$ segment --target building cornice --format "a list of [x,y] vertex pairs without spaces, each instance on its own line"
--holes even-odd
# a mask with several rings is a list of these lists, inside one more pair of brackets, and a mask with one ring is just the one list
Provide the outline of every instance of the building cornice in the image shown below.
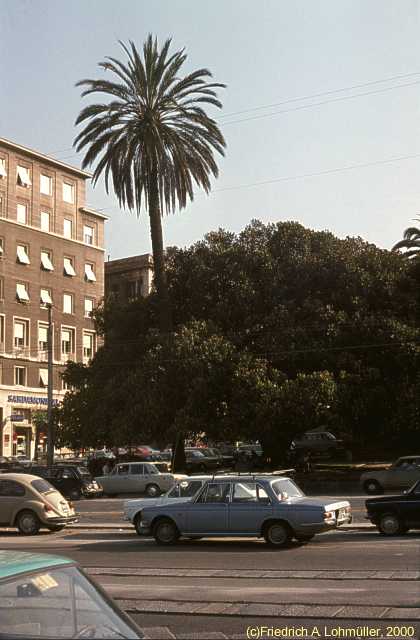
[[105,220],[109,220],[109,217],[103,214],[96,210],[92,209],[93,208],[82,206],[84,207],[79,207],[79,210],[84,213],[89,214],[102,219]]
[[45,163],[48,163],[55,166],[75,174],[86,179],[90,179],[92,177],[92,173],[83,170],[68,164],[29,148],[6,139],[0,137],[0,144],[19,152],[29,155]]

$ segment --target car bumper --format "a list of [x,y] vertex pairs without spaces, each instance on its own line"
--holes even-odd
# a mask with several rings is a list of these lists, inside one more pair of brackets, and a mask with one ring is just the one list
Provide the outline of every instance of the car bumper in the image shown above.
[[88,489],[84,489],[83,492],[82,492],[85,497],[101,497],[103,494],[103,490],[101,489],[94,489],[90,490]]
[[72,516],[65,516],[49,517],[48,519],[44,519],[43,521],[45,525],[63,525],[72,524],[78,522],[79,516],[79,514],[76,514]]

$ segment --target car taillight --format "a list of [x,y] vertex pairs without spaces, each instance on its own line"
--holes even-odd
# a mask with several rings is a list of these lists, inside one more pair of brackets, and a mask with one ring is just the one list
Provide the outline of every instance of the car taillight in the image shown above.
[[334,513],[332,512],[324,512],[324,519],[330,519],[334,517]]

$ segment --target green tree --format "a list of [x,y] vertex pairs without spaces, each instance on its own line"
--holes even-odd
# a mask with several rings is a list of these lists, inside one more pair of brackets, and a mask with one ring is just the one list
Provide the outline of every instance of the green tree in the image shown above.
[[94,185],[103,173],[107,192],[111,175],[114,190],[120,205],[136,211],[139,217],[143,202],[149,215],[154,265],[154,279],[159,301],[160,332],[167,333],[173,330],[165,270],[165,261],[161,218],[164,212],[173,212],[178,205],[182,209],[193,196],[194,184],[210,192],[210,175],[217,177],[218,168],[213,155],[214,150],[224,156],[225,141],[215,121],[206,114],[203,105],[222,107],[215,90],[226,85],[206,81],[212,75],[208,69],[199,69],[182,77],[178,75],[187,58],[184,50],[169,54],[171,39],[167,40],[159,51],[157,39],[149,35],[143,47],[143,58],[131,40],[129,46],[121,43],[128,60],[124,63],[108,56],[99,66],[106,71],[111,71],[116,77],[115,81],[88,79],[81,80],[77,85],[85,87],[82,96],[99,93],[110,95],[110,102],[92,104],[82,109],[75,124],[88,123],[75,139],[76,150],[86,150],[82,165],[87,168],[96,162],[93,177]]

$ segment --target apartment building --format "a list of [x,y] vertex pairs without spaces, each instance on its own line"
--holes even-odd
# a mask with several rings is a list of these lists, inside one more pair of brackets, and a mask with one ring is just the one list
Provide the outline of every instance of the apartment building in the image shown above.
[[153,260],[150,254],[141,255],[118,259],[105,262],[105,293],[106,297],[111,296],[119,301],[123,304],[130,302],[140,297],[144,297],[149,295],[151,289],[153,276]]
[[47,409],[47,349],[48,307],[52,308],[53,332],[53,403],[59,403],[66,391],[60,375],[67,361],[88,362],[97,349],[97,338],[90,314],[104,294],[104,215],[87,207],[85,203],[86,183],[91,174],[0,137],[0,455],[6,456],[20,454],[33,457],[35,443],[34,412]]

